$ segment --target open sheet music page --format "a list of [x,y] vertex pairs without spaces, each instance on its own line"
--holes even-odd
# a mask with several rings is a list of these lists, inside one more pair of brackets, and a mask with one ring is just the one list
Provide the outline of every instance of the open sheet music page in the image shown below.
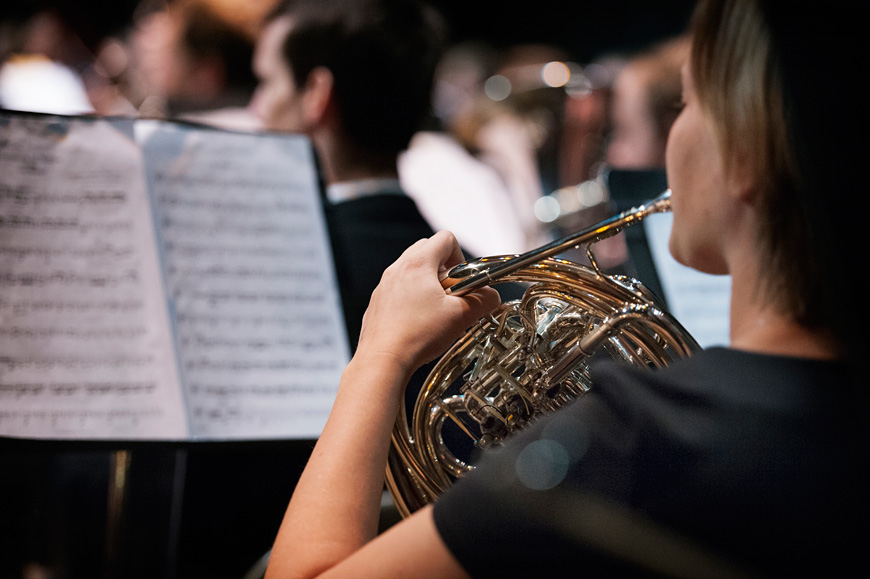
[[247,134],[197,130],[181,125],[143,121],[136,124],[137,138],[142,144],[163,260],[168,297],[177,338],[180,362],[192,437],[221,438],[258,437],[315,438],[325,424],[343,369],[349,359],[348,344],[320,198],[312,150],[302,137]]
[[184,438],[187,430],[158,263],[149,204],[143,181],[141,153],[133,138],[132,124],[90,120],[0,116],[0,435],[39,438]]
[[235,133],[158,121],[15,115],[0,113],[0,436],[32,438],[194,440],[316,438],[327,418],[349,350],[310,143],[302,137]]
[[660,213],[647,217],[643,223],[650,250],[669,310],[697,341],[704,348],[712,346],[727,346],[729,342],[729,322],[731,277],[705,274],[678,263],[670,254],[668,245],[673,217],[673,213]]

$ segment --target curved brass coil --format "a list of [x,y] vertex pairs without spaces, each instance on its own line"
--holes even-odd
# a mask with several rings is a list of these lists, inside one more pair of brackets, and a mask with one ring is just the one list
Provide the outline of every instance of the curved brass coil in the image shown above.
[[[504,282],[531,282],[521,300],[505,303],[489,317],[479,321],[442,356],[424,383],[410,416],[404,407],[398,416],[394,428],[386,474],[387,486],[401,515],[406,516],[432,501],[473,467],[474,455],[524,428],[542,413],[551,412],[584,394],[591,386],[587,365],[590,356],[602,353],[642,368],[663,366],[698,349],[697,343],[641,283],[628,277],[605,275],[598,268],[587,246],[652,213],[669,210],[669,191],[646,206],[632,209],[591,228],[523,255],[492,257],[456,267],[445,283],[448,292],[459,293],[485,285]],[[586,244],[593,268],[551,257],[567,248]]]

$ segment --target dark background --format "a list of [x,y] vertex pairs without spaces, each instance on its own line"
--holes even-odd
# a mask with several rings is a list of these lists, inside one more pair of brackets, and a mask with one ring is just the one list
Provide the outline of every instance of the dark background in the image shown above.
[[[597,0],[593,2],[577,0],[429,0],[440,9],[450,24],[455,40],[483,40],[498,46],[520,43],[549,43],[565,49],[579,62],[589,61],[604,52],[640,48],[652,41],[683,31],[695,0]],[[3,0],[0,16],[24,14],[40,5],[54,5],[64,12],[86,43],[94,43],[107,34],[124,28],[140,0]]]
[[656,40],[685,31],[694,0],[665,0],[652,2],[647,0],[608,0],[592,2],[576,0],[529,0],[522,2],[507,2],[495,0],[432,0],[440,8],[450,24],[455,40],[486,40],[498,47],[518,43],[547,43],[563,48],[579,62],[587,62],[605,53],[638,49]]

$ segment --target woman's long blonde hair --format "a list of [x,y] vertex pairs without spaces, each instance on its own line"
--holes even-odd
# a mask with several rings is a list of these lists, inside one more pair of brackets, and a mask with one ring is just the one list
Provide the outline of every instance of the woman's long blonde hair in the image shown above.
[[807,191],[799,191],[801,178],[794,141],[803,136],[794,134],[794,127],[789,123],[781,56],[759,0],[709,0],[698,6],[692,22],[691,70],[699,100],[715,127],[723,155],[726,179],[738,169],[751,171],[749,177],[758,191],[765,224],[757,233],[763,275],[758,289],[765,300],[796,320],[811,327],[825,326],[831,296],[822,276],[822,258],[817,257],[818,243],[812,215],[806,209],[800,198]]

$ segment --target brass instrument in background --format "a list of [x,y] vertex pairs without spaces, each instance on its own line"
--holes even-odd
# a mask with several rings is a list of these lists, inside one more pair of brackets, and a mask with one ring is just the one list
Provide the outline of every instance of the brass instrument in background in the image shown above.
[[[664,309],[657,297],[634,278],[602,274],[591,251],[591,245],[654,213],[670,211],[670,190],[651,201],[571,235],[521,255],[492,257],[458,265],[442,282],[447,292],[459,295],[480,287],[503,282],[531,282],[520,300],[503,303],[490,317],[480,320],[442,356],[425,381],[410,417],[403,407],[395,422],[386,474],[387,485],[400,514],[405,517],[434,500],[458,478],[472,469],[472,456],[529,425],[538,415],[558,409],[590,389],[587,359],[599,351],[642,368],[663,366],[699,348],[692,336]],[[591,267],[552,257],[578,246],[585,246]]]

